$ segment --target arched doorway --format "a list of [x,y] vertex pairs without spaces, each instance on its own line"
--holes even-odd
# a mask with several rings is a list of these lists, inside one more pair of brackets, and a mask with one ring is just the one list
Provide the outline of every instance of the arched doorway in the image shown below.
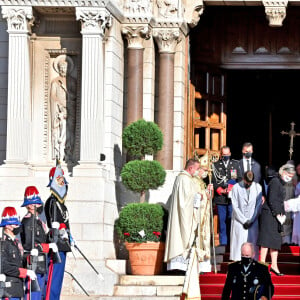
[[[201,154],[208,148],[214,150],[219,149],[222,145],[227,144],[231,147],[233,157],[240,160],[242,143],[249,141],[254,144],[255,157],[263,166],[272,164],[277,167],[289,160],[289,152],[290,141],[288,136],[281,135],[282,130],[289,131],[291,121],[296,123],[295,130],[300,132],[300,118],[297,113],[300,108],[300,92],[298,85],[300,78],[300,9],[296,7],[290,8],[286,19],[280,28],[270,28],[263,7],[207,7],[197,27],[191,31],[190,38],[191,67],[190,80],[191,84],[190,95],[190,117],[192,121],[189,130],[189,140],[187,144],[187,153],[191,155],[196,151]],[[300,137],[296,137],[294,141],[294,152],[292,157],[296,162],[300,161]]]

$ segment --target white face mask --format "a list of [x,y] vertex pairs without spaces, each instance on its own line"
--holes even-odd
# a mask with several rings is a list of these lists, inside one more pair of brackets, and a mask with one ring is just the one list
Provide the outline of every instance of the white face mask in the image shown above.
[[202,178],[206,178],[208,174],[208,172],[206,171],[204,171],[201,176]]
[[285,174],[282,176],[283,181],[287,183],[291,181],[293,179],[291,177]]
[[196,170],[193,175],[195,177],[199,175],[199,170]]

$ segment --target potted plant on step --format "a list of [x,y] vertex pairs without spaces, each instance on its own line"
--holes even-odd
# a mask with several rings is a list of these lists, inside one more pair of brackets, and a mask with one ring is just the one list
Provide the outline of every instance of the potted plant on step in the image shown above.
[[[119,218],[116,223],[116,228],[119,235],[125,241],[125,245],[129,253],[132,274],[139,275],[149,275],[158,274],[162,271],[164,248],[164,242],[162,242],[164,236],[163,232],[165,216],[165,211],[160,204],[150,204],[145,202],[145,198],[146,192],[150,189],[155,189],[164,184],[166,173],[164,169],[158,161],[145,159],[146,155],[154,155],[162,148],[163,140],[163,135],[157,124],[143,120],[139,120],[132,123],[125,128],[123,132],[123,145],[126,149],[129,156],[134,159],[125,164],[121,171],[122,182],[127,189],[140,194],[140,203],[131,203],[127,205],[121,210]],[[151,260],[153,260],[151,268],[149,265]],[[139,258],[139,262],[134,260]],[[140,250],[146,248],[149,250]]]
[[118,234],[125,242],[125,246],[129,253],[129,257],[131,268],[131,273],[135,275],[151,275],[160,274],[162,271],[164,251],[165,248],[164,243],[165,238],[164,233],[164,228],[166,213],[162,206],[158,204],[140,203],[129,203],[121,211],[118,219],[116,223],[116,229]]

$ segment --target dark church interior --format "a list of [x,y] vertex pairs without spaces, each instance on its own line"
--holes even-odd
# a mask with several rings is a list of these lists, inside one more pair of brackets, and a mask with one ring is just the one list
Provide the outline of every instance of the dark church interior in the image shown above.
[[[254,158],[260,162],[262,166],[271,165],[278,168],[288,160],[290,159],[290,136],[281,134],[282,131],[289,132],[291,129],[291,122],[295,123],[295,131],[300,134],[300,92],[299,88],[300,70],[233,70],[227,72],[227,144],[231,147],[232,157],[237,158],[241,158],[241,148],[243,143],[248,141],[254,144]],[[296,163],[300,163],[300,135],[294,138],[293,149],[294,150],[292,158]]]

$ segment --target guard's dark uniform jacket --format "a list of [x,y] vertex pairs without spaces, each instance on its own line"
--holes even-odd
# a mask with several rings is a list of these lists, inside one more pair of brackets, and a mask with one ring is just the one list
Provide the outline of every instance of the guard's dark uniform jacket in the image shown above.
[[[47,221],[48,228],[52,228],[52,224],[53,222],[57,222],[60,224],[65,224],[66,230],[69,234],[70,230],[69,223],[69,215],[67,207],[62,203],[52,194],[51,195],[47,200],[45,204],[45,208],[44,209]],[[57,246],[59,251],[68,252],[72,251],[71,250],[70,244],[70,240],[64,240],[59,237],[61,236],[58,237]]]
[[[37,217],[35,221],[34,248],[38,249],[39,253],[37,261],[37,266],[36,273],[43,274],[47,274],[47,254],[49,251],[48,241],[47,234],[39,217]],[[22,220],[22,228],[20,234],[21,239],[23,247],[25,251],[25,259],[27,262],[31,249],[32,251],[32,240],[33,218],[34,217],[31,213],[27,213]]]
[[24,295],[24,287],[23,278],[26,277],[26,269],[23,269],[23,254],[20,249],[21,245],[16,239],[13,241],[11,237],[4,233],[3,239],[1,243],[1,273],[6,274],[6,279],[4,291],[4,297],[13,298],[22,298]]
[[229,160],[229,161],[226,168],[225,165],[222,159],[220,159],[220,160],[214,163],[213,166],[213,174],[212,181],[214,188],[214,200],[215,204],[230,204],[231,202],[230,198],[228,198],[228,195],[224,194],[219,195],[218,191],[217,191],[219,187],[224,188],[224,189],[228,187],[228,182],[231,178],[237,182],[241,181],[242,180],[242,176],[239,164],[240,163],[236,160]]
[[222,300],[257,300],[264,295],[267,299],[271,299],[274,292],[274,287],[272,283],[270,274],[266,265],[253,260],[247,270],[245,271],[244,267],[240,261],[229,264],[227,276],[225,284],[222,295]]

